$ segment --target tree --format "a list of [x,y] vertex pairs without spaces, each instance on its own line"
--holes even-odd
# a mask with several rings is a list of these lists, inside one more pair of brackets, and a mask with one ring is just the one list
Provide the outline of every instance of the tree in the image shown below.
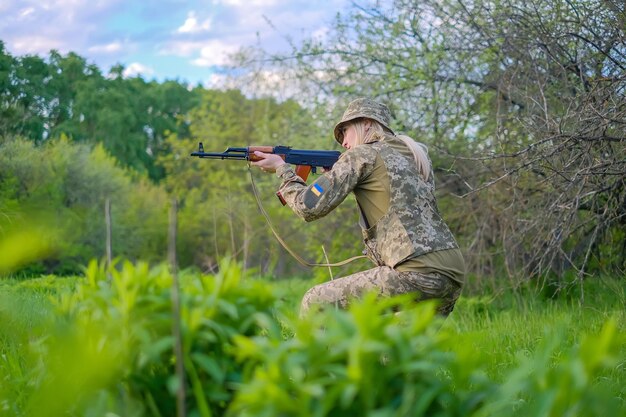
[[36,56],[26,56],[18,60],[14,59],[4,51],[4,45],[0,42],[0,51],[2,58],[0,62],[0,70],[3,85],[2,94],[2,124],[1,133],[22,135],[36,141],[42,140],[45,133],[45,119],[44,115],[47,109],[48,93],[46,86],[48,79],[48,69],[44,61]]
[[[103,258],[105,251],[104,201],[109,198],[112,202],[113,232],[113,254],[130,260],[161,261],[166,251],[168,199],[164,189],[134,175],[128,170],[122,169],[101,144],[94,146],[71,142],[65,136],[36,146],[31,140],[7,138],[0,140],[0,212],[5,224],[34,224],[44,230],[45,226],[59,231],[51,245],[56,250],[47,254],[46,259],[29,269],[30,273],[76,274],[91,258]],[[47,234],[42,232],[41,237],[44,242]]]
[[589,268],[603,266],[614,271],[626,268],[626,214],[625,159],[626,11],[623,2],[608,0],[493,1],[481,0],[398,0],[354,5],[349,12],[337,17],[327,38],[312,38],[294,47],[288,54],[248,53],[240,63],[256,75],[279,70],[301,97],[342,104],[358,95],[373,96],[390,104],[396,116],[395,129],[406,132],[431,146],[440,190],[465,197],[464,201],[443,201],[443,207],[465,206],[450,216],[474,272],[483,276],[508,270],[512,276],[554,274],[560,278],[566,270],[573,270],[581,280]]
[[188,128],[183,116],[197,104],[201,89],[191,89],[177,81],[147,82],[140,77],[123,79],[124,66],[120,65],[113,66],[106,78],[96,66],[88,64],[85,59],[72,52],[64,56],[53,50],[47,59],[36,56],[13,57],[4,51],[4,46],[0,41],[0,135],[25,137],[38,143],[65,135],[77,142],[103,143],[105,148],[124,165],[147,175],[153,180],[159,181],[164,174],[154,164],[157,156],[163,149],[165,136],[171,132],[188,135]]

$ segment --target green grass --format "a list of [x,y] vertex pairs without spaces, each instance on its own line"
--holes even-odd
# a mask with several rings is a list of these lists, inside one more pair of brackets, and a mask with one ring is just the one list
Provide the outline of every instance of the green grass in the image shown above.
[[[64,402],[55,397],[54,381],[63,379],[67,361],[86,361],[69,370],[91,382],[94,392],[86,393],[74,387],[76,393],[87,395],[81,400],[98,405],[91,412],[125,409],[138,416],[153,414],[159,407],[156,402],[167,400],[167,389],[142,397],[136,395],[150,389],[151,378],[163,378],[164,387],[175,387],[170,371],[172,358],[163,347],[169,346],[167,277],[163,272],[125,265],[112,287],[104,283],[104,271],[91,265],[86,277],[61,278],[50,276],[31,279],[0,279],[0,416],[24,416],[35,401]],[[558,400],[568,389],[555,391],[557,385],[593,387],[593,393],[614,401],[622,412],[626,410],[626,344],[619,345],[614,358],[602,346],[600,335],[607,333],[607,323],[615,322],[619,340],[625,341],[626,312],[625,303],[626,286],[623,279],[598,278],[586,281],[583,288],[576,287],[554,299],[545,298],[542,292],[527,288],[498,295],[463,295],[452,313],[436,331],[445,340],[441,346],[459,358],[456,363],[467,368],[468,375],[476,370],[488,380],[501,385],[499,396],[521,399],[526,406],[532,400],[558,411],[559,405],[572,403],[571,398]],[[295,334],[300,298],[315,281],[299,279],[275,281],[260,277],[237,278],[240,271],[225,268],[224,288],[215,293],[214,285],[195,274],[181,273],[183,297],[187,297],[184,318],[197,329],[186,337],[203,338],[196,352],[190,352],[187,365],[196,369],[194,398],[205,401],[204,412],[215,405],[222,411],[227,405],[224,391],[201,391],[212,383],[208,375],[222,375],[208,349],[215,349],[215,343],[226,343],[218,351],[227,356],[236,354],[235,346],[227,346],[229,335],[238,331],[237,309],[248,308],[259,292],[270,291],[281,330],[278,340],[267,340],[269,356],[284,343],[284,365],[295,358],[290,354],[291,338],[302,340],[303,334]],[[234,359],[225,359],[224,365],[244,379],[247,367],[239,368]],[[341,337],[341,329],[330,327],[321,337]],[[467,391],[482,386],[470,374]],[[67,415],[81,415],[85,408],[64,410]],[[134,373],[146,381],[122,382]],[[205,318],[221,310],[207,329]],[[246,320],[263,317],[249,309]],[[599,362],[603,362],[597,371],[584,371]],[[298,355],[316,355],[302,347]],[[101,390],[113,382],[112,394]],[[588,393],[575,393],[575,403]],[[60,374],[48,382],[47,373]],[[593,375],[593,381],[584,381],[585,375]],[[541,398],[524,398],[539,393]],[[259,305],[266,305],[268,293]],[[223,400],[210,399],[213,393]],[[520,407],[522,416],[529,409]],[[99,368],[90,362],[104,363]],[[271,317],[260,320],[270,324]]]
[[[618,332],[626,334],[626,280],[618,278],[599,277],[585,281],[582,291],[585,300],[581,302],[581,287],[577,285],[553,298],[547,298],[544,291],[533,285],[514,291],[501,293],[497,296],[489,295],[462,295],[453,312],[444,322],[442,330],[450,333],[455,340],[453,351],[460,355],[472,354],[474,360],[493,380],[503,382],[510,372],[524,360],[530,358],[547,339],[558,335],[561,340],[553,352],[553,364],[581,343],[585,336],[598,334],[608,320],[614,319],[618,325]],[[596,384],[626,405],[626,344],[622,344],[618,363],[598,376]],[[313,280],[297,279],[277,283],[285,293],[283,297],[292,310],[297,310],[299,301],[306,290],[315,284]]]
[[578,343],[583,335],[598,332],[607,320],[614,317],[620,325],[620,330],[624,331],[626,315],[625,310],[617,303],[598,305],[580,305],[566,301],[542,301],[528,300],[508,308],[490,308],[490,304],[479,298],[461,298],[454,312],[447,321],[445,326],[455,331],[461,339],[466,339],[459,344],[465,347],[469,347],[479,354],[487,356],[491,365],[489,369],[494,377],[501,376],[501,371],[507,369],[516,359],[518,355],[531,353],[545,336],[556,329],[565,329],[564,349]]

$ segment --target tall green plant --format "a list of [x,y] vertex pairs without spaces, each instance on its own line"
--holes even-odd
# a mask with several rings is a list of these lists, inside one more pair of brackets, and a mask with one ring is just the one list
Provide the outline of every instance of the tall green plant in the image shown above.
[[[484,393],[475,387],[473,391],[461,392],[453,387],[462,382],[451,378],[449,371],[456,358],[444,349],[450,341],[444,334],[438,332],[434,320],[434,305],[426,303],[415,306],[410,299],[379,300],[373,293],[361,301],[352,305],[349,311],[329,310],[294,323],[293,339],[281,340],[275,326],[268,337],[237,337],[238,357],[245,362],[250,381],[241,387],[229,411],[230,416],[339,416],[346,415],[375,416],[470,415]],[[399,305],[405,311],[393,314]]]
[[[220,263],[220,271],[212,277],[181,273],[182,343],[184,351],[184,366],[187,378],[182,382],[175,372],[173,347],[171,297],[172,278],[166,267],[150,269],[147,264],[124,263],[119,270],[106,268],[92,261],[86,272],[85,280],[79,284],[73,294],[67,294],[58,301],[60,312],[78,320],[96,324],[112,321],[120,326],[116,331],[118,343],[128,355],[129,361],[119,386],[128,398],[128,403],[136,407],[140,404],[145,414],[167,416],[175,414],[175,391],[179,384],[188,384],[187,396],[188,412],[204,416],[221,415],[231,400],[236,385],[242,381],[241,365],[235,361],[233,350],[233,338],[238,335],[251,336],[260,333],[259,321],[265,323],[272,310],[274,295],[267,285],[258,281],[244,279],[239,266],[226,262]],[[116,389],[111,387],[110,395],[115,396]]]

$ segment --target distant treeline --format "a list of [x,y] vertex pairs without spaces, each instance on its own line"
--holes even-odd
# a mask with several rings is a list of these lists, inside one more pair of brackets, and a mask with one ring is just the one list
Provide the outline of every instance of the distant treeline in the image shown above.
[[183,118],[200,101],[203,89],[199,87],[191,87],[178,81],[148,82],[139,77],[127,78],[122,77],[124,68],[120,65],[115,66],[106,74],[82,57],[71,52],[64,56],[52,50],[47,58],[31,55],[14,57],[9,54],[0,39],[0,137],[18,136],[31,140],[36,144],[65,135],[73,142],[90,143],[99,143],[124,166],[146,174],[153,180],[163,179],[164,172],[155,165],[156,158],[163,153],[165,137],[171,133],[189,136],[189,123]]

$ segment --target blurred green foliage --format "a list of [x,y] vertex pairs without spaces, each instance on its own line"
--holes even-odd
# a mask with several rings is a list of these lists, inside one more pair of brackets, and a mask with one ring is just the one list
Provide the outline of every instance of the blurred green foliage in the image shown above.
[[[380,416],[565,416],[621,415],[626,409],[623,366],[626,361],[624,311],[616,298],[590,296],[594,309],[582,309],[571,303],[536,300],[519,306],[513,297],[507,306],[491,299],[463,299],[445,323],[435,317],[433,307],[427,303],[414,305],[402,298],[381,300],[369,295],[346,311],[328,309],[297,319],[297,306],[305,284],[286,282],[284,286],[244,273],[239,264],[222,260],[217,274],[205,275],[182,271],[180,279],[187,416],[328,416],[351,415]],[[165,266],[150,267],[145,263],[119,262],[110,270],[94,260],[80,277],[0,281],[0,416],[94,415],[167,416],[175,414],[175,392],[181,381],[176,377],[172,335],[171,274]]]
[[[104,212],[105,199],[111,199],[113,226],[113,246],[117,253],[124,253],[129,259],[162,260],[166,245],[168,199],[165,191],[133,173],[118,166],[116,160],[101,147],[73,143],[62,137],[39,146],[30,141],[15,139],[0,142],[0,241],[12,247],[0,255],[0,273],[7,273],[10,269],[1,265],[11,262],[13,273],[30,274],[46,273],[77,274],[90,259],[104,255],[106,230]],[[27,265],[24,256],[35,262]]]
[[0,276],[8,273],[30,264],[41,259],[52,255],[59,248],[58,241],[60,235],[60,231],[54,227],[50,227],[42,222],[25,222],[23,218],[16,218],[9,222],[0,220]]

